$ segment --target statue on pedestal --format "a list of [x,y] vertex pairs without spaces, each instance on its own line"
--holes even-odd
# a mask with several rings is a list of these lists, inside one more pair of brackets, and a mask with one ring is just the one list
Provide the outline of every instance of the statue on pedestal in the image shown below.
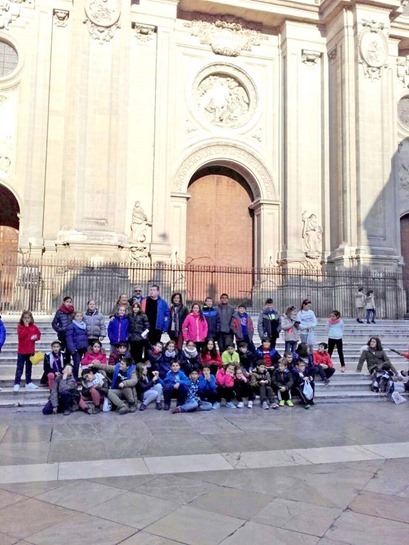
[[304,248],[304,252],[306,257],[310,259],[319,259],[322,249],[322,237],[323,229],[319,223],[316,214],[310,214],[304,211],[302,215],[303,227],[302,235]]
[[142,245],[146,242],[147,236],[147,229],[153,225],[148,219],[146,214],[140,203],[140,201],[136,201],[134,205],[132,213],[131,232],[130,243],[137,243],[138,246]]

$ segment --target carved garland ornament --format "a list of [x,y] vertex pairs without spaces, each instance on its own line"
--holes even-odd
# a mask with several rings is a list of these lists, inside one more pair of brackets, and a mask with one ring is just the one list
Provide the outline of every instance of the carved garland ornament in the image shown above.
[[214,126],[236,128],[243,126],[251,120],[257,108],[258,99],[255,85],[246,73],[234,65],[225,63],[210,65],[201,70],[195,79],[193,85],[193,97],[196,109],[200,119]]
[[118,23],[121,12],[119,0],[85,0],[85,6],[84,6],[86,17],[84,21],[87,25],[90,35],[101,43],[110,41],[113,37],[117,28],[120,28]]
[[198,18],[184,24],[192,30],[190,35],[199,37],[200,43],[210,45],[212,51],[216,54],[235,57],[240,55],[242,51],[251,51],[253,45],[258,46],[265,37],[255,28],[261,28],[261,26],[252,25],[240,19],[232,17],[226,16],[222,18],[211,16],[207,16],[203,14],[197,14]]
[[388,58],[388,43],[384,33],[383,34],[384,24],[374,21],[369,21],[366,20],[362,21],[363,29],[360,34],[359,40],[360,62],[362,64],[365,77],[369,78],[373,81],[381,78],[383,68],[386,67]]
[[[173,187],[173,192],[177,193],[186,191],[189,181],[195,172],[207,164],[215,161],[233,164],[242,165],[244,169],[252,175],[253,180],[246,178],[253,191],[254,199],[263,198],[275,200],[276,196],[275,188],[271,177],[267,169],[257,157],[252,153],[241,148],[220,144],[211,144],[195,152],[184,161],[177,172]],[[262,195],[258,184],[263,187],[263,195]]]

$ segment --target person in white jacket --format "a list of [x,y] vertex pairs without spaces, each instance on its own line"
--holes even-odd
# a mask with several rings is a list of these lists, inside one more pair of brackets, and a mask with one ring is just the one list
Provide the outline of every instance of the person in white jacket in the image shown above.
[[301,343],[307,343],[312,349],[314,345],[315,341],[315,336],[314,331],[317,324],[317,319],[315,313],[311,309],[311,302],[308,298],[302,301],[301,310],[297,314],[297,321],[299,322],[299,326],[301,341]]

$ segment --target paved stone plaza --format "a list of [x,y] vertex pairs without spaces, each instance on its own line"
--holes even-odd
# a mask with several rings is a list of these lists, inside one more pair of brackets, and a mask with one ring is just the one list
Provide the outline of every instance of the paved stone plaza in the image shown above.
[[227,409],[205,413],[174,415],[154,410],[122,416],[111,413],[92,416],[81,413],[44,417],[36,411],[3,410],[0,416],[0,545],[115,545],[217,545],[267,544],[282,545],[406,545],[409,538],[409,445],[406,428],[409,407],[385,402],[356,403],[320,404],[307,412],[299,406],[272,411]]

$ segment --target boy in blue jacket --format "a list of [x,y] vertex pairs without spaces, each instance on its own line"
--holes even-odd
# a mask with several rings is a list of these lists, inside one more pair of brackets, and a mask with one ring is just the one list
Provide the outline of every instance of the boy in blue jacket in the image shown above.
[[176,398],[178,406],[185,403],[190,385],[190,381],[186,375],[180,370],[180,365],[177,361],[173,361],[171,365],[171,370],[167,374],[164,380],[164,387],[163,391],[164,403],[164,410],[169,410],[171,401],[172,398]]
[[214,374],[212,376],[210,367],[205,365],[202,369],[202,375],[199,376],[198,383],[199,388],[198,390],[198,394],[201,400],[209,402],[212,404],[212,408],[216,409],[220,406],[217,400],[217,387]]
[[198,410],[203,410],[207,411],[212,409],[212,404],[206,401],[202,401],[199,395],[199,375],[197,370],[193,370],[190,374],[190,385],[188,390],[187,397],[185,403],[174,408],[172,411],[173,414],[184,412],[192,412]]

